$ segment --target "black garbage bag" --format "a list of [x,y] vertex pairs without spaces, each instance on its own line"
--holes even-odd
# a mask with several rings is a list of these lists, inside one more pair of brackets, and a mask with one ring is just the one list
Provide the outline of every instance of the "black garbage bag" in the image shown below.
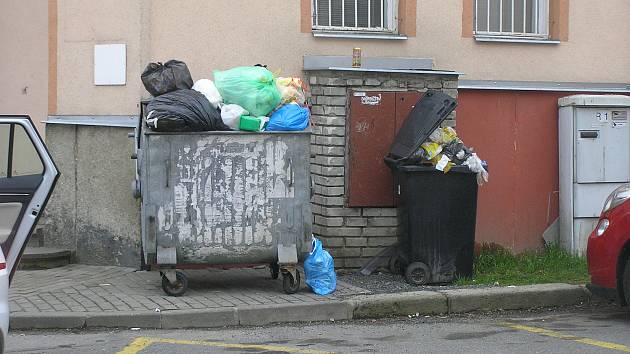
[[146,125],[154,131],[169,132],[214,131],[215,130],[224,131],[231,130],[228,126],[224,124],[221,118],[220,111],[214,108],[203,94],[191,89],[181,89],[153,98],[147,106],[147,112]]
[[461,165],[466,159],[472,155],[473,149],[467,147],[458,139],[456,139],[443,146],[442,153],[448,157],[451,161],[457,165]]
[[147,91],[155,97],[179,89],[190,89],[193,85],[193,81],[189,70],[184,62],[176,60],[170,60],[164,64],[160,63],[149,63],[141,75],[141,79]]

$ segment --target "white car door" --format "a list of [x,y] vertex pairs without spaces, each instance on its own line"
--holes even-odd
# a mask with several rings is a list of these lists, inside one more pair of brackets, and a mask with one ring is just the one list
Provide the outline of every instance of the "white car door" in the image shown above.
[[6,260],[5,266],[9,274],[9,281],[11,280],[32,232],[55,186],[59,173],[39,134],[28,116],[14,116],[0,115],[0,245]]

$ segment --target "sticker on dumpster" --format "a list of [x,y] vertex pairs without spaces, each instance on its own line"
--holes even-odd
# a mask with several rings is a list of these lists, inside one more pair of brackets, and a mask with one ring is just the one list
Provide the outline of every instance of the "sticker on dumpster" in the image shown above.
[[354,92],[353,96],[358,97],[362,97],[366,96],[366,93],[364,92]]
[[379,94],[375,96],[365,96],[361,97],[361,103],[364,105],[380,105],[381,98],[382,98],[381,94]]

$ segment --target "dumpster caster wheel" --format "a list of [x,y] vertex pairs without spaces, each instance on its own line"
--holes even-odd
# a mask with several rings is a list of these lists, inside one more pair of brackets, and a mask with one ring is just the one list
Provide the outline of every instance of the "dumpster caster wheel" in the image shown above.
[[283,289],[285,293],[289,294],[293,294],[297,292],[299,290],[300,286],[300,273],[296,269],[295,274],[295,280],[293,276],[290,272],[283,273]]
[[406,282],[412,285],[416,285],[417,286],[427,284],[430,278],[430,271],[429,267],[425,264],[421,262],[414,262],[409,265],[406,269],[405,274],[405,278]]
[[186,291],[188,286],[188,282],[187,277],[183,272],[177,270],[176,275],[176,283],[171,283],[166,276],[162,275],[162,287],[165,293],[171,296],[182,296]]
[[280,268],[278,264],[276,263],[271,263],[270,266],[270,274],[272,279],[278,279],[279,275]]
[[395,275],[401,275],[403,274],[405,269],[404,266],[403,261],[400,256],[392,256],[389,261],[388,267],[390,272]]

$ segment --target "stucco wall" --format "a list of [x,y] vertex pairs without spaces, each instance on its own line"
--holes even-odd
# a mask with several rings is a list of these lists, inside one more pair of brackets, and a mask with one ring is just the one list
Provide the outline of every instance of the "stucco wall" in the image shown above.
[[48,94],[48,10],[46,1],[29,1],[27,6],[22,0],[3,0],[0,7],[0,114],[29,114],[33,119],[41,133],[43,125],[41,121],[45,119],[47,114]]
[[[471,38],[462,38],[462,0],[417,0],[417,36],[403,41],[314,38],[310,33],[300,33],[300,1],[272,0],[262,1],[244,0],[221,1],[189,0],[183,5],[164,0],[107,0],[96,2],[67,0],[59,2],[59,114],[136,114],[139,96],[146,95],[138,77],[148,60],[163,61],[176,57],[187,62],[195,79],[210,77],[212,69],[223,69],[238,65],[265,63],[274,71],[280,69],[282,74],[300,74],[302,67],[302,56],[306,54],[331,55],[350,55],[353,47],[360,46],[365,56],[401,56],[434,58],[436,68],[463,71],[465,80],[507,80],[585,82],[630,82],[630,69],[626,61],[630,54],[630,43],[624,38],[630,31],[630,3],[626,0],[610,0],[598,2],[575,0],[570,3],[569,41],[554,45],[501,43],[480,43]],[[127,43],[127,85],[123,87],[97,87],[92,84],[93,45],[100,43]]]
[[[85,115],[114,115],[137,114],[139,97],[144,91],[138,75],[147,63],[143,56],[147,51],[143,49],[148,40],[141,40],[144,33],[141,25],[150,12],[146,10],[150,0],[127,1],[123,0],[89,1],[75,0],[62,0],[58,4],[58,114],[70,115],[74,114]],[[127,74],[125,86],[94,86],[94,44],[122,43],[127,45]]]

